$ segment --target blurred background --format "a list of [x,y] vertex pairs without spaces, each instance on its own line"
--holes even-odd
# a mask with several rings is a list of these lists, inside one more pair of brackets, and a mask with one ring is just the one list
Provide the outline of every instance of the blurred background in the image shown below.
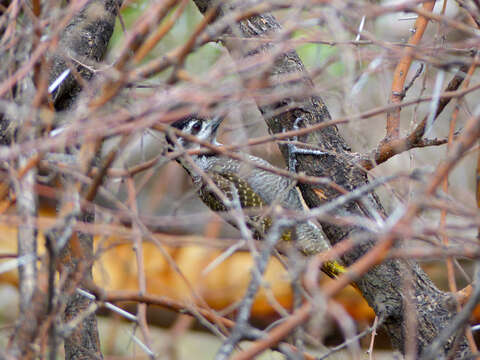
[[[229,313],[241,299],[248,283],[252,260],[248,252],[237,252],[218,264],[216,259],[222,254],[217,238],[228,239],[234,244],[240,233],[213,213],[197,198],[190,179],[176,162],[161,163],[137,175],[134,180],[139,214],[162,230],[156,236],[161,240],[187,281],[175,271],[155,245],[144,239],[143,248],[148,292],[188,302],[195,301],[191,289],[211,307],[222,313]],[[304,9],[291,9],[274,12],[285,27],[298,23],[297,29],[292,32],[291,42],[314,79],[317,91],[327,105],[333,119],[354,115],[388,104],[393,70],[399,55],[381,44],[406,42],[411,34],[416,15],[411,13],[388,13],[365,21],[362,29],[377,41],[373,43],[355,34],[365,14],[343,16],[340,8],[326,7],[309,11],[307,4]],[[186,331],[193,325],[188,318],[163,309],[151,307],[149,311],[149,323],[170,329],[155,336],[159,349],[165,349],[165,355],[183,359],[198,349],[198,358],[211,359],[221,341],[206,333]],[[94,238],[99,257],[94,270],[95,281],[100,287],[110,290],[138,290],[138,278],[131,240],[116,236],[101,235]],[[252,314],[255,323],[263,327],[279,319],[293,308],[289,274],[278,260],[272,259],[265,277],[265,285],[256,298]],[[229,118],[222,124],[220,141],[226,144],[245,144],[248,139],[268,134],[266,127],[254,103],[246,99],[240,108],[232,109]],[[397,156],[371,171],[371,178],[400,171],[419,169],[428,173],[445,157],[446,145],[413,150]],[[338,127],[354,151],[365,154],[373,151],[385,134],[385,113],[375,117],[351,121]],[[211,74],[219,64],[229,64],[232,60],[219,41],[201,47],[188,57],[185,70],[192,79],[209,91]],[[144,61],[163,56],[188,40],[203,17],[193,3],[189,2],[171,30]],[[106,312],[109,318],[101,321],[102,342],[107,356],[142,354],[128,335],[132,326]],[[452,28],[432,22],[423,38],[422,45],[432,50],[430,55],[448,59],[454,55],[441,49],[454,48],[467,53],[469,38]],[[451,174],[449,195],[469,209],[475,210],[475,175],[476,157],[473,152]],[[143,132],[116,163],[115,168],[127,167],[149,160],[163,151],[163,140],[159,133],[150,130]],[[121,12],[123,24],[117,22],[106,63],[113,64],[129,29],[150,4],[148,0],[131,0],[124,5]],[[359,332],[373,324],[374,314],[356,290],[349,286],[335,298],[354,320]],[[436,82],[440,82],[443,90],[457,69],[439,70],[426,65],[407,93],[405,101],[432,94]],[[0,273],[0,321],[7,326],[16,319],[16,272]],[[388,213],[415,196],[415,184],[398,182],[377,191]],[[161,91],[170,74],[168,70],[145,82],[144,86],[121,94],[124,106]],[[407,134],[430,110],[430,104],[426,102],[401,110],[402,134]],[[16,252],[16,227],[8,223],[0,223],[0,254],[11,254]],[[278,166],[285,167],[275,142],[242,149],[265,159]],[[465,218],[448,217],[447,222],[456,232],[450,231],[452,239],[475,238],[476,228],[467,224]],[[422,266],[441,289],[448,290],[444,261],[422,262]],[[449,123],[454,103],[450,105],[428,131],[427,138],[444,138],[448,136]],[[342,342],[342,333],[333,320],[329,319],[318,331],[330,346]],[[461,129],[478,102],[474,93],[461,102],[457,128]],[[460,22],[464,21],[464,14],[454,1],[447,1],[446,16]],[[439,212],[423,212],[418,222],[435,227],[439,222]],[[127,203],[126,185],[113,178],[108,186],[118,191],[118,199]],[[42,206],[42,216],[54,216],[56,209],[47,202]],[[457,283],[460,288],[468,283],[468,278],[458,269]],[[376,348],[389,349],[388,341],[380,335],[376,341]],[[420,67],[420,63],[414,61],[407,79],[407,84]],[[461,261],[467,275],[471,272],[469,261]],[[441,11],[444,1],[437,1],[436,13]],[[366,347],[371,339],[368,335],[361,343]],[[382,5],[391,5],[402,1],[384,1]],[[478,82],[478,75],[474,75],[471,83]],[[0,265],[10,260],[0,258]],[[233,77],[227,81],[239,81]],[[480,313],[474,321],[480,321]],[[331,281],[323,276],[322,281]]]

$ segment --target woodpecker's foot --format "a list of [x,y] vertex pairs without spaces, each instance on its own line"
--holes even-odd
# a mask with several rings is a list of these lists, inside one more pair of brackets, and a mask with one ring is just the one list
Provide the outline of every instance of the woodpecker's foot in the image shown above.
[[288,152],[288,170],[292,172],[296,172],[297,162],[297,158],[295,157],[299,154],[304,155],[313,155],[315,156],[326,155],[329,153],[316,149],[303,148],[293,144],[287,144]]
[[[296,172],[297,162],[296,155],[300,154],[305,155],[313,155],[317,156],[322,155],[326,155],[327,153],[323,151],[317,149],[303,148],[297,145],[289,143],[287,144],[288,152],[288,170],[292,172]],[[292,129],[294,130],[298,130],[304,127],[300,124],[305,120],[301,117],[297,117],[294,122]],[[298,136],[294,136],[292,140],[298,142]]]

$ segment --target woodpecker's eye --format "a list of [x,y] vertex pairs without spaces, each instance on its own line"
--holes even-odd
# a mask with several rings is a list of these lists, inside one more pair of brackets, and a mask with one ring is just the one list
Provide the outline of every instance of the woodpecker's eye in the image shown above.
[[200,121],[196,121],[192,126],[192,135],[197,135],[201,129],[202,127],[202,125]]

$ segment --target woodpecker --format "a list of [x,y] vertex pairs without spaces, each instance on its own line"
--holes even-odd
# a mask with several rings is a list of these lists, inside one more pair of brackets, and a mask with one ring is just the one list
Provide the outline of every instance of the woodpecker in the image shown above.
[[[265,236],[272,224],[271,217],[258,215],[258,210],[274,204],[291,211],[301,212],[305,211],[299,191],[293,184],[291,179],[254,166],[273,167],[266,160],[244,153],[239,153],[247,162],[231,158],[220,154],[208,153],[209,154],[191,155],[190,160],[181,155],[176,160],[182,165],[191,177],[203,202],[212,210],[218,212],[225,212],[229,209],[219,195],[218,190],[230,201],[238,199],[242,208],[246,210],[257,210],[256,214],[247,213],[246,224],[252,231],[255,238],[260,239]],[[312,221],[308,220],[296,225],[294,229],[285,231],[282,236],[282,240],[294,241],[297,248],[306,256],[313,255],[330,250],[330,245],[320,225]],[[216,146],[221,145],[217,140],[217,131],[223,118],[206,119],[195,115],[191,115],[173,123],[172,126],[191,136],[195,136],[198,140],[210,143]],[[180,136],[174,139],[167,136],[171,151],[178,150],[200,149],[201,145],[197,142],[190,141]],[[344,267],[335,261],[328,261],[323,264],[322,270],[329,276],[334,278],[345,271]],[[195,167],[201,170],[217,187],[216,192]]]

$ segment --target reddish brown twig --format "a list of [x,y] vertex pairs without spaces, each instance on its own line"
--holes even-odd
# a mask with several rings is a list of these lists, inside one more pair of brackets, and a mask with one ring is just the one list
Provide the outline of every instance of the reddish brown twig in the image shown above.
[[176,61],[175,66],[171,75],[167,83],[172,84],[177,80],[178,73],[183,66],[187,56],[194,49],[195,45],[199,42],[198,39],[205,30],[207,26],[215,17],[217,13],[217,6],[213,6],[215,7],[210,8],[194,31],[192,35],[188,40],[182,47],[178,53],[176,57]]
[[134,56],[133,61],[136,64],[140,63],[141,60],[145,58],[145,57],[164,36],[171,30],[173,26],[179,18],[183,13],[188,1],[183,0],[178,7],[172,15],[162,23],[160,25],[154,33],[152,33],[140,47]]
[[[143,253],[143,239],[135,224],[133,224],[133,229],[135,234],[134,239],[134,247],[133,247],[137,264],[137,269],[138,283],[140,294],[145,294],[147,290],[146,286],[145,269]],[[138,306],[138,310],[137,314],[140,326],[146,346],[150,349],[151,347],[151,339],[147,321],[147,309],[146,304],[140,303]],[[127,179],[128,198],[131,211],[136,215],[138,215],[137,204],[137,196],[133,180],[131,177]]]
[[[231,320],[216,314],[216,313],[211,310],[181,302],[167,297],[149,294],[142,294],[132,291],[109,291],[103,295],[102,301],[114,303],[121,302],[133,302],[164,307],[179,313],[186,314],[198,318],[199,316],[213,323],[220,324],[229,330],[235,326],[235,322]],[[301,354],[308,360],[314,360],[316,358],[306,353]],[[292,350],[297,351],[297,350],[293,345],[288,345]]]
[[[456,287],[454,268],[453,259],[450,257],[446,259],[447,269],[447,275],[449,286],[451,292],[457,292],[457,285]],[[450,125],[448,143],[447,151],[450,150],[453,142],[453,138],[456,126],[457,118],[459,110],[459,100],[457,99],[455,108],[452,114]],[[462,86],[462,88],[468,87],[472,75],[475,69],[475,65],[469,66],[469,68]],[[441,215],[440,225],[443,229],[445,227],[446,219],[446,210],[442,210]],[[448,194],[448,178],[446,178],[443,183],[442,187],[444,192]],[[445,234],[442,239],[444,245],[448,247],[448,238]],[[470,341],[470,344],[474,353],[476,351],[476,347],[474,342]],[[457,310],[460,311],[460,306]],[[478,54],[477,56],[474,58],[478,58]]]
[[[404,96],[404,86],[409,69],[413,58],[412,55],[413,48],[408,47],[404,49],[404,54],[400,60],[394,72],[390,98],[390,103],[400,103]],[[398,108],[393,111],[387,113],[387,124],[385,142],[398,138],[400,133],[400,108]],[[429,19],[424,16],[419,16],[416,21],[413,29],[414,33],[410,38],[408,42],[409,45],[417,45],[422,38],[428,23]],[[423,3],[423,9],[426,11],[431,12],[435,4],[435,1],[430,1]]]
[[[376,166],[385,162],[392,157],[406,151],[416,148],[427,146],[435,146],[447,143],[446,139],[422,139],[425,133],[428,116],[425,116],[422,120],[409,135],[400,139],[394,139],[387,141],[382,141],[375,150],[362,161],[361,165],[368,170],[369,170]],[[474,65],[463,65],[449,83],[444,91],[440,96],[439,102],[437,108],[434,119],[438,117],[449,103],[452,98],[442,96],[443,94],[457,91],[465,78],[465,73],[469,71],[469,68],[474,67]],[[465,86],[457,92],[462,92],[469,87]],[[399,111],[400,107],[391,110],[394,112]]]
[[120,75],[117,79],[106,81],[104,85],[102,86],[101,95],[96,98],[89,103],[89,108],[94,109],[104,105],[115,96],[116,96],[126,83],[128,73],[123,71],[127,65],[132,59],[133,54],[136,52],[146,39],[145,38],[150,30],[150,26],[155,23],[160,21],[167,16],[170,9],[176,5],[177,1],[175,0],[168,0],[170,1],[157,3],[150,7],[145,13],[143,17],[137,21],[133,31],[129,35],[118,59],[115,64],[115,69]]

